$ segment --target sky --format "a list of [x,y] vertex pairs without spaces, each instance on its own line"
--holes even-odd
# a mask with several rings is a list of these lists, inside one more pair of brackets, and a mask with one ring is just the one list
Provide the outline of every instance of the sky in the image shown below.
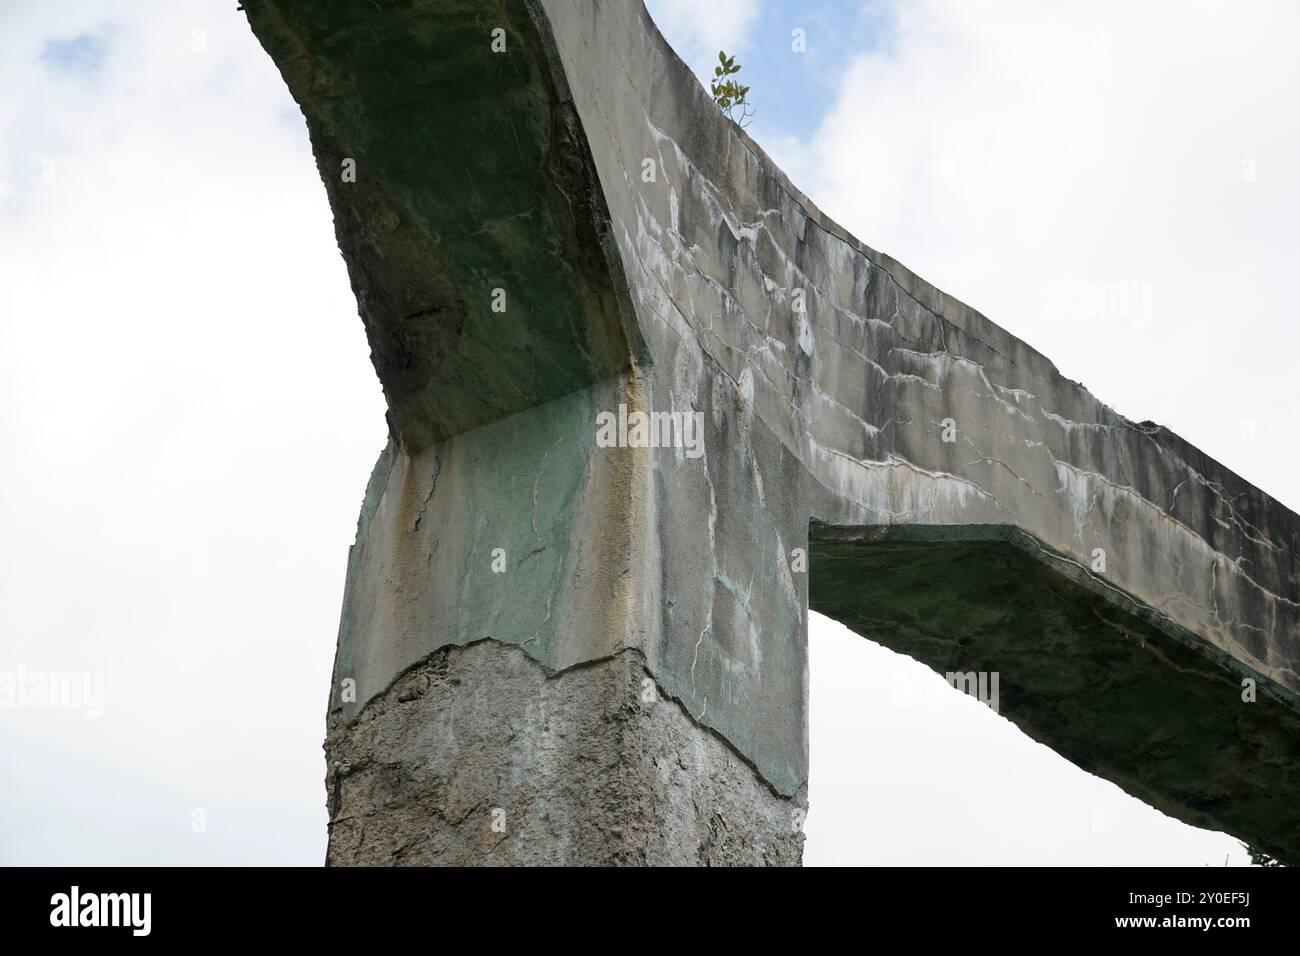
[[[347,555],[365,482],[385,439],[383,403],[299,112],[233,2],[12,2],[0,5],[0,524],[0,669],[98,674],[93,708],[0,708],[0,864],[321,863],[325,837],[323,720]],[[1292,50],[1300,8],[1288,3],[778,2],[774,0],[651,0],[650,9],[668,40],[706,78],[721,47],[737,56],[757,111],[749,131],[814,202],[853,233],[1026,340],[1127,417],[1161,422],[1293,508],[1300,498],[1290,432],[1300,410],[1294,383],[1298,339],[1290,291],[1300,218],[1300,64]],[[1074,767],[921,667],[815,616],[810,628],[811,768],[807,863],[1222,864],[1246,859],[1234,840],[1177,823]],[[1117,308],[1089,309],[1079,290],[1130,289]]]

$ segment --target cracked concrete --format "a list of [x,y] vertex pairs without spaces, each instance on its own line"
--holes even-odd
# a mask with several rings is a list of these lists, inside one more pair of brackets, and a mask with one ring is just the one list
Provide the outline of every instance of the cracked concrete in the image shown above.
[[[1300,518],[1160,425],[1125,420],[1024,343],[845,232],[802,195],[749,137],[721,115],[637,2],[412,0],[353,9],[307,0],[245,0],[251,25],[303,107],[389,410],[390,440],[369,483],[348,570],[330,706],[330,761],[354,766],[390,746],[403,797],[390,808],[379,786],[333,792],[332,862],[570,860],[560,844],[511,856],[509,837],[486,844],[456,835],[531,746],[558,748],[571,769],[602,742],[579,735],[546,739],[546,722],[528,724],[505,751],[489,722],[437,744],[438,769],[424,776],[400,772],[427,744],[414,724],[446,729],[459,713],[454,693],[407,717],[385,703],[397,677],[450,647],[512,645],[550,674],[634,654],[698,739],[731,747],[749,845],[775,846],[767,793],[797,810],[808,769],[806,622],[810,581],[833,572],[839,591],[817,599],[874,640],[897,641],[930,666],[1029,674],[1020,694],[1004,680],[1005,715],[1070,758],[1184,819],[1234,832],[1283,857],[1300,858],[1300,822],[1277,807],[1299,803],[1290,720],[1300,699]],[[517,807],[584,847],[575,859],[612,859],[608,834],[634,825],[648,778],[610,764],[624,806],[592,818],[565,796],[563,775],[543,774]],[[594,439],[597,414],[627,408],[704,414],[704,456],[692,460],[678,448],[598,448]],[[964,575],[942,576],[985,550],[991,526],[1061,585],[1052,617],[1010,579],[993,581],[993,603]],[[697,789],[693,804],[673,798],[641,860],[691,846],[681,861],[711,862],[699,826],[729,806],[721,792]],[[918,605],[863,575],[910,575],[902,550],[871,544],[901,528],[917,536],[907,559],[937,575]],[[663,728],[630,721],[620,744],[629,767],[661,747]],[[434,821],[417,823],[403,807],[433,808],[431,792],[463,779]],[[338,181],[339,157],[358,158],[357,182]],[[1060,648],[1059,673],[1045,673],[1038,648]],[[1168,664],[1189,647],[1209,669]],[[499,287],[514,311],[494,314],[486,303]],[[1241,702],[1241,679],[1258,683],[1260,703]],[[577,720],[583,698],[554,704]],[[1112,626],[1095,627],[1099,593]],[[507,48],[493,53],[490,31],[500,28]],[[571,816],[602,832],[572,834]],[[1080,705],[1079,674],[1094,698]],[[825,539],[842,549],[828,565]]]
[[559,672],[550,672],[520,651],[493,641],[439,650],[403,673],[351,726],[334,714],[326,747],[331,808],[329,862],[362,865],[797,865],[802,851],[803,792],[791,801],[756,783],[754,771],[722,739],[701,732],[677,701],[664,698],[635,650]]

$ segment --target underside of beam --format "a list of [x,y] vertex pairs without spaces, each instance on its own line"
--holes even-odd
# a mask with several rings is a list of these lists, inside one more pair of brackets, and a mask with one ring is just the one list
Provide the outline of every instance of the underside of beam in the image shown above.
[[1282,860],[1300,860],[1300,713],[1295,696],[1107,585],[1104,580],[1014,528],[994,526],[835,528],[815,525],[811,539],[809,606],[890,649],[920,661],[982,699],[1025,732],[1085,770],[1109,780],[1163,812],[1200,827],[1228,832]]

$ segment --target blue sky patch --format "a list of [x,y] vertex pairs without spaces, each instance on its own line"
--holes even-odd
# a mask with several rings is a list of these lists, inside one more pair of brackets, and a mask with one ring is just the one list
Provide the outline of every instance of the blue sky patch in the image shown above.
[[[763,135],[792,135],[804,140],[811,135],[834,102],[842,76],[856,56],[889,49],[895,24],[891,6],[880,2],[849,4],[833,0],[803,4],[796,13],[787,4],[765,3],[743,55],[737,57],[744,67],[739,80],[752,86],[750,97],[757,110],[752,134],[761,139]],[[795,29],[803,30],[802,52],[795,52]]]
[[84,78],[93,78],[101,72],[109,49],[109,43],[104,37],[90,33],[82,33],[69,39],[54,39],[46,42],[40,54],[40,61],[55,73]]

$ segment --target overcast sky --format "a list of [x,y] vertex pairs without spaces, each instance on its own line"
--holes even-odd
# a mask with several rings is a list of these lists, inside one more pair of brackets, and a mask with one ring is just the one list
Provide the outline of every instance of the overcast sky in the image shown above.
[[[0,442],[0,671],[87,671],[103,675],[102,716],[42,708],[0,709],[0,863],[302,863],[323,861],[326,819],[321,739],[345,564],[367,475],[385,439],[383,405],[300,115],[233,2],[9,2],[0,5]],[[649,5],[669,40],[702,72],[721,46],[738,55],[758,111],[750,130],[815,202],[852,232],[1028,341],[1125,416],[1161,422],[1294,508],[1300,499],[1291,434],[1297,415],[1294,296],[1300,169],[1300,6],[1289,3],[894,3],[656,0]],[[807,863],[1221,863],[1245,859],[1233,840],[1180,825],[1075,768],[919,666],[815,617],[812,627],[812,772]],[[1129,310],[1062,316],[1055,293],[1119,282],[1140,292]],[[805,30],[807,53],[790,50],[793,29]]]

